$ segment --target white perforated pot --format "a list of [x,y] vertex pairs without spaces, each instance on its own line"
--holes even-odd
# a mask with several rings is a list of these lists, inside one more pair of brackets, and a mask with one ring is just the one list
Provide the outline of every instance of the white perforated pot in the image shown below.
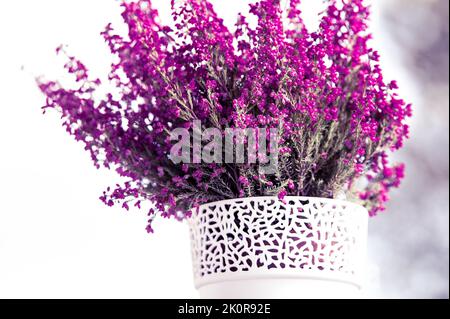
[[319,198],[287,197],[284,203],[275,197],[258,197],[222,201],[202,205],[189,220],[195,284],[200,293],[201,298],[212,299],[238,299],[358,298],[363,281],[366,255],[368,213],[366,209],[358,205],[345,201]]

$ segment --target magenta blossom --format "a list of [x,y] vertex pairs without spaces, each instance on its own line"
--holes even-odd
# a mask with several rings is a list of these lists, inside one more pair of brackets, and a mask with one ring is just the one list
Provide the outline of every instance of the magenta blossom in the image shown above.
[[[283,14],[279,0],[261,0],[251,5],[250,12],[259,19],[255,28],[250,27],[245,16],[240,14],[233,33],[226,27],[207,0],[172,1],[174,28],[159,24],[158,14],[149,0],[123,2],[123,18],[128,27],[128,37],[116,35],[110,24],[102,34],[117,62],[113,65],[109,78],[115,89],[99,100],[94,93],[102,85],[99,80],[90,78],[88,69],[74,57],[68,57],[67,70],[75,76],[76,86],[71,89],[63,88],[56,82],[39,81],[39,86],[48,99],[45,108],[55,108],[61,112],[66,130],[85,146],[96,166],[115,169],[125,182],[104,193],[101,200],[110,206],[119,203],[126,209],[141,207],[141,202],[152,202],[156,208],[149,213],[151,223],[156,216],[183,219],[202,203],[239,197],[260,196],[312,196],[334,198],[343,192],[356,195],[369,209],[371,216],[384,209],[390,189],[398,187],[404,175],[404,165],[390,166],[388,153],[400,149],[408,135],[406,120],[411,114],[411,107],[397,96],[397,82],[385,82],[378,60],[380,55],[369,46],[371,37],[367,30],[369,10],[361,0],[330,0],[317,32],[310,32],[305,28],[299,8],[300,0],[291,0],[287,14]],[[276,174],[262,174],[257,163],[242,164],[202,163],[176,164],[168,158],[173,144],[168,133],[175,128],[191,128],[194,120],[201,121],[203,128],[278,128],[280,149]],[[150,224],[146,231],[154,232]],[[356,183],[363,178],[366,183]]]

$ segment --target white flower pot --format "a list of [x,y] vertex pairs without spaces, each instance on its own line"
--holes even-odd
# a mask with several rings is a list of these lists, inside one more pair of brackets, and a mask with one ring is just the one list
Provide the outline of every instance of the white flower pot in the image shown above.
[[284,204],[277,197],[260,197],[220,201],[203,205],[189,218],[195,285],[203,299],[273,299],[284,298],[289,299],[312,298],[359,298],[363,281],[366,256],[368,213],[366,209],[358,205],[340,200],[299,197],[287,197]]

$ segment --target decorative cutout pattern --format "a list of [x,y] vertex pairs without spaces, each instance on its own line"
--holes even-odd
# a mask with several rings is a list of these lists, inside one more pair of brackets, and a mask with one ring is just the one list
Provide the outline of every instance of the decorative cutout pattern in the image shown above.
[[206,279],[210,276],[235,273],[282,271],[297,272],[314,271],[324,275],[341,276],[356,280],[365,257],[368,213],[363,207],[346,201],[317,198],[287,197],[284,203],[274,197],[259,197],[222,201],[201,206],[189,221],[190,226],[194,272],[196,282]]

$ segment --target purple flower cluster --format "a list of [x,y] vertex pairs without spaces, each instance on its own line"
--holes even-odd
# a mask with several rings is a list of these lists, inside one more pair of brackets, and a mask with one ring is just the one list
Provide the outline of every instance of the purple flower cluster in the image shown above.
[[[411,107],[396,95],[396,82],[386,82],[380,70],[378,53],[369,47],[370,35],[367,30],[369,11],[362,0],[329,0],[328,8],[321,18],[320,28],[315,32],[309,32],[304,25],[299,8],[300,0],[291,0],[287,12],[283,12],[279,0],[261,0],[251,5],[250,12],[258,18],[257,27],[251,27],[245,16],[240,15],[232,34],[207,0],[172,0],[174,27],[161,25],[150,0],[123,2],[123,18],[129,29],[127,37],[117,35],[110,24],[102,34],[118,62],[113,65],[109,78],[115,90],[100,100],[94,97],[101,84],[99,80],[90,78],[87,68],[73,57],[68,56],[67,70],[75,76],[77,86],[73,89],[62,88],[57,82],[39,81],[40,88],[48,98],[45,108],[55,108],[62,112],[64,124],[68,132],[85,145],[97,167],[114,168],[127,182],[107,190],[101,198],[109,207],[119,202],[126,210],[148,200],[157,208],[149,211],[150,223],[156,215],[185,219],[192,209],[205,202],[239,197],[277,195],[282,199],[286,196],[316,196],[332,198],[343,192],[358,195],[373,215],[384,209],[390,189],[398,187],[404,175],[404,165],[391,166],[388,159],[388,152],[400,149],[408,135],[408,127],[404,122],[411,114]],[[169,158],[172,143],[169,132],[175,128],[190,128],[196,119],[206,128],[278,128],[280,149],[277,174],[265,175],[258,170],[258,164],[174,164]]]

